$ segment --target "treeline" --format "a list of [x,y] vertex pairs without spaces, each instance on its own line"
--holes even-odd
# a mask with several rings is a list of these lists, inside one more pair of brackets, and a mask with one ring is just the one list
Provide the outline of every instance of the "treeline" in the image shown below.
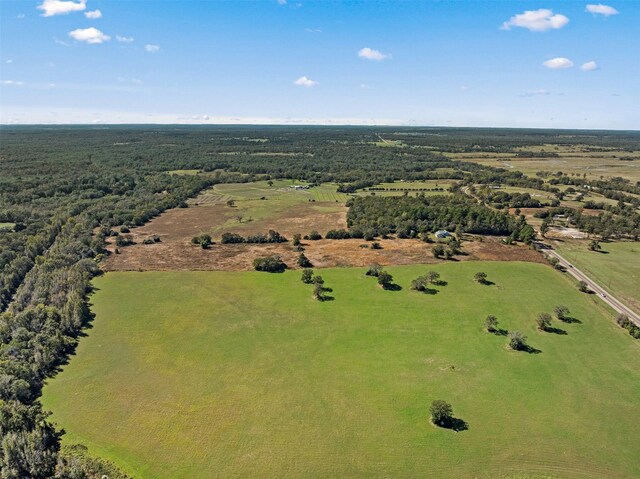
[[262,233],[252,234],[245,237],[241,236],[240,234],[227,232],[222,234],[220,243],[225,244],[252,243],[262,244],[267,243],[281,243],[289,241],[285,237],[276,231],[270,229],[267,234]]
[[617,214],[608,211],[596,216],[583,214],[581,210],[568,207],[557,207],[542,211],[536,212],[534,216],[552,222],[556,219],[562,219],[567,221],[569,225],[573,226],[591,235],[596,235],[603,239],[628,237],[637,242],[640,238],[640,214],[631,207],[629,206],[617,210]]
[[406,237],[412,235],[411,231],[419,233],[433,232],[442,229],[477,234],[502,235],[507,236],[514,234],[518,235],[523,227],[514,218],[503,212],[496,211],[480,204],[460,193],[452,196],[384,197],[371,196],[351,198],[348,203],[349,209],[347,216],[347,222],[350,229],[373,230],[377,236],[387,232],[400,234]]

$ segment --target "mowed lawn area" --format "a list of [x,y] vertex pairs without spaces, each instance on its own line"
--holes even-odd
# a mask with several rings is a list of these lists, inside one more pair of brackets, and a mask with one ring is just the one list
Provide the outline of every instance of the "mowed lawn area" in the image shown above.
[[604,242],[600,243],[602,250],[597,252],[588,250],[589,241],[573,241],[567,240],[561,244],[557,246],[558,252],[591,277],[603,287],[627,304],[631,308],[640,313],[640,242]]
[[[429,478],[635,478],[640,477],[640,343],[614,324],[611,314],[591,296],[581,294],[567,278],[547,265],[512,262],[472,262],[388,268],[401,290],[384,291],[360,268],[319,270],[336,300],[321,303],[312,299],[312,286],[301,283],[299,271],[274,274],[251,272],[110,272],[94,281],[97,291],[92,298],[95,320],[67,366],[44,389],[43,404],[66,431],[65,442],[84,442],[92,452],[112,460],[138,478],[229,478],[233,477],[350,478],[356,477]],[[455,416],[469,423],[466,431],[456,432],[430,425],[428,407],[435,398],[451,402]],[[537,354],[507,350],[507,337],[483,331],[486,315],[496,314],[503,329],[524,331]],[[554,327],[567,333],[538,332],[533,321],[539,312],[551,312],[555,304],[567,304],[575,321],[567,324],[554,319]],[[410,280],[433,269],[448,283],[432,295],[410,291]],[[493,285],[476,284],[472,278],[477,271],[485,271]]]

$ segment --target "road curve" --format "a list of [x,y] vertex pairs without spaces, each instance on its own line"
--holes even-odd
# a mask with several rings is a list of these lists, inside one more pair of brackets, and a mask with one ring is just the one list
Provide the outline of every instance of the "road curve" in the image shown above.
[[601,299],[619,313],[626,315],[636,326],[640,327],[640,315],[613,296],[584,273],[559,254],[549,246],[538,242],[534,245],[547,256],[556,258],[565,269],[569,273],[578,280],[586,283],[591,291],[598,295]]

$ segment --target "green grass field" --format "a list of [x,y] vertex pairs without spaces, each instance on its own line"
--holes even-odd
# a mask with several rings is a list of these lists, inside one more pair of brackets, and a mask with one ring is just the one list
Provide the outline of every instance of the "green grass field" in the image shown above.
[[595,252],[588,250],[588,241],[567,241],[556,247],[559,253],[565,257],[591,277],[596,280],[599,284],[635,310],[640,312],[640,242],[613,242],[601,243],[602,252]]
[[[85,443],[92,452],[113,460],[139,478],[284,477],[581,478],[635,478],[640,476],[640,344],[613,323],[611,314],[591,297],[579,293],[568,279],[544,264],[477,262],[388,268],[402,291],[384,291],[361,269],[328,269],[320,271],[336,300],[322,303],[312,300],[310,286],[299,282],[299,271],[281,274],[205,272],[109,273],[95,280],[97,291],[92,298],[96,318],[67,366],[44,389],[43,404],[67,433],[64,441]],[[539,355],[506,350],[506,337],[484,332],[482,323],[486,314],[497,314],[502,328],[523,330]],[[458,433],[430,425],[427,406],[435,399],[445,399],[453,404],[455,416],[467,422],[470,429]],[[567,335],[537,332],[534,317],[560,303],[566,304],[579,322],[553,324]],[[410,280],[435,268],[448,283],[433,296],[410,291]],[[483,270],[495,284],[487,287],[473,282],[473,273]]]

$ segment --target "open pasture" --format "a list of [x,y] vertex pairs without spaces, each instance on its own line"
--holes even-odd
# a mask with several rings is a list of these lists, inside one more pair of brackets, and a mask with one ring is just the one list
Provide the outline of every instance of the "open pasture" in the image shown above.
[[542,150],[547,153],[557,153],[559,157],[519,157],[512,153],[488,153],[484,152],[472,153],[442,153],[449,158],[477,163],[484,165],[520,171],[529,176],[533,176],[540,171],[555,173],[559,171],[570,174],[586,175],[587,179],[593,180],[602,178],[623,177],[635,182],[640,180],[640,151],[629,151],[613,149],[602,149],[606,151],[588,151],[580,145],[548,145],[544,148],[537,147],[525,148],[519,150],[534,153]]
[[[361,269],[329,269],[320,271],[336,300],[320,303],[311,298],[311,287],[301,282],[297,271],[280,274],[211,272],[108,273],[94,281],[96,292],[92,299],[96,319],[67,366],[44,388],[43,403],[67,434],[64,441],[85,443],[92,452],[116,462],[137,478],[288,477],[591,478],[634,478],[640,476],[640,427],[635,419],[640,416],[640,347],[611,320],[611,315],[592,297],[579,293],[569,280],[546,265],[524,263],[479,263],[475,262],[389,268],[400,291],[384,291]],[[427,406],[436,398],[451,402],[456,417],[466,422],[469,429],[458,433],[430,425]],[[498,316],[500,329],[523,331],[538,354],[509,351],[504,336],[483,331],[483,320],[489,313]],[[539,312],[550,312],[554,304],[567,304],[574,319],[568,324],[554,319],[555,333],[537,331],[533,320]],[[447,283],[431,295],[410,291],[410,281],[430,269],[438,271]],[[471,279],[476,271],[485,271],[493,285],[482,286]]]
[[565,240],[554,245],[559,253],[613,294],[636,311],[640,312],[640,242],[629,242],[609,241],[600,243],[602,250],[595,252],[588,249],[589,241]]

